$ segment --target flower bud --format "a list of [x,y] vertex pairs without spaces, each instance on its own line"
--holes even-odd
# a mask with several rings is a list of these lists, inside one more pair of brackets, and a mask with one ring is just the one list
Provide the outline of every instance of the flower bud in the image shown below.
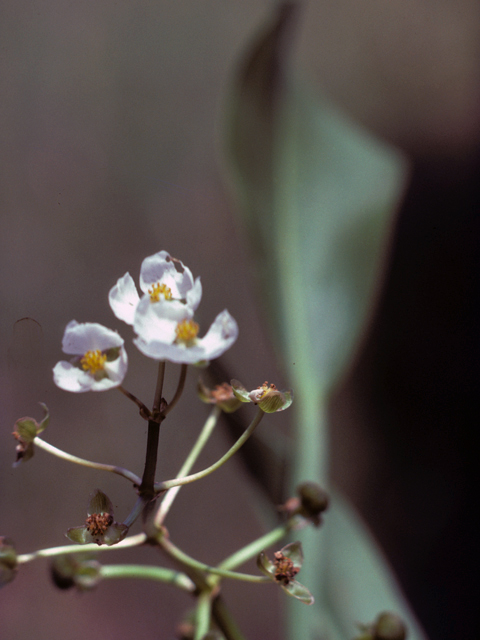
[[85,555],[72,555],[60,556],[53,561],[51,565],[51,576],[54,583],[59,589],[65,590],[74,587],[81,591],[91,590],[98,584],[101,578],[100,569],[101,565],[90,557]]
[[17,569],[17,555],[12,541],[8,538],[0,536],[0,587],[12,581],[16,575]]
[[216,385],[214,389],[210,389],[204,384],[202,380],[199,380],[197,384],[197,394],[202,401],[208,404],[216,404],[220,409],[226,413],[231,413],[237,410],[241,405],[241,401],[235,396],[231,385],[225,382],[219,385]]
[[407,636],[407,631],[403,622],[399,616],[390,612],[382,612],[372,624],[358,624],[361,634],[354,639],[356,640],[406,640]]
[[374,640],[405,640],[407,636],[406,628],[403,622],[399,616],[390,612],[383,612],[378,617],[374,625]]
[[13,435],[17,441],[16,451],[17,457],[13,466],[15,467],[22,461],[27,462],[34,454],[34,438],[38,435],[48,426],[49,420],[49,411],[45,404],[40,403],[44,411],[44,417],[39,424],[34,418],[28,417],[22,418],[16,421]]

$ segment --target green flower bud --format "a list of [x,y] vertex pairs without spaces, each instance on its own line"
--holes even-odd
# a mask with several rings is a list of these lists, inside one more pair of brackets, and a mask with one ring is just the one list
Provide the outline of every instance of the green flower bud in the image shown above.
[[85,591],[93,589],[99,582],[101,578],[101,565],[88,555],[73,555],[58,556],[51,564],[51,576],[54,583],[58,588],[63,590],[75,587],[81,591]]
[[399,616],[390,612],[382,612],[372,624],[359,624],[358,626],[361,632],[360,636],[356,636],[355,640],[406,640],[407,636],[407,629]]
[[390,612],[383,612],[378,617],[374,625],[374,640],[405,640],[407,636],[406,628],[403,622],[399,616]]
[[16,575],[17,569],[17,555],[13,543],[9,538],[0,536],[0,587],[12,581]]

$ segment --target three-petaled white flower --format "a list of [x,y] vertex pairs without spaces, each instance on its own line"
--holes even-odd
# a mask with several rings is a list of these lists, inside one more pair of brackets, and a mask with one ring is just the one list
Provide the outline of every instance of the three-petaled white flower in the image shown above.
[[238,327],[236,322],[226,310],[219,314],[204,337],[198,338],[199,326],[192,318],[201,300],[202,289],[199,277],[194,280],[190,270],[180,261],[173,258],[164,250],[145,259],[142,264],[140,275],[140,288],[144,295],[140,298],[132,278],[127,272],[110,291],[109,296],[110,307],[118,318],[133,326],[137,336],[133,341],[143,354],[151,358],[185,364],[194,364],[208,361],[218,357],[234,343],[238,335]]
[[120,385],[127,371],[127,355],[123,346],[124,342],[117,332],[111,330],[97,323],[79,323],[73,320],[66,327],[62,343],[62,348],[65,353],[75,356],[69,361],[59,361],[53,370],[55,383],[62,389],[73,392],[103,391]]

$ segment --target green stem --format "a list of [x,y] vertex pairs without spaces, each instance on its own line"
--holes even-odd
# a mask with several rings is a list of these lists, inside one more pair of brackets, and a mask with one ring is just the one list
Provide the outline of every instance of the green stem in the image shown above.
[[271,583],[271,579],[265,576],[253,575],[230,571],[208,565],[200,562],[191,557],[181,550],[168,539],[162,536],[158,540],[159,545],[170,557],[174,559],[182,565],[193,569],[199,571],[222,577],[241,581],[257,583]]
[[286,523],[276,528],[259,538],[253,541],[227,558],[218,565],[218,569],[228,570],[233,569],[243,564],[247,561],[255,557],[262,551],[283,539],[297,523],[296,518],[293,518]]
[[128,537],[115,545],[108,546],[104,544],[100,546],[94,543],[82,545],[67,545],[43,549],[27,554],[22,554],[16,557],[19,564],[26,563],[39,558],[44,558],[77,553],[94,552],[101,552],[105,551],[123,549],[142,545],[146,542],[147,537],[143,532],[134,536]]
[[212,607],[212,611],[213,617],[217,625],[227,640],[246,640],[227,608],[223,600],[219,595],[213,600]]
[[128,527],[131,527],[141,513],[145,504],[145,500],[139,496],[132,510],[123,523]]
[[211,593],[210,591],[200,592],[198,597],[195,618],[195,631],[194,640],[201,640],[208,632],[210,627],[212,604]]
[[226,454],[215,463],[209,467],[201,471],[191,475],[162,482],[155,484],[155,489],[159,492],[175,487],[185,485],[205,477],[219,468],[233,456],[253,433],[265,413],[259,408],[257,414],[252,422],[247,429],[232,447],[231,447]]
[[84,459],[78,457],[67,453],[48,443],[37,436],[34,440],[35,445],[51,454],[56,456],[64,460],[83,466],[111,472],[122,476],[129,480],[137,486],[141,484],[141,479],[135,474],[124,468],[113,465],[98,463]]
[[130,564],[123,565],[101,565],[100,572],[101,577],[109,579],[128,578],[147,579],[170,584],[174,586],[189,592],[195,591],[196,587],[187,575],[177,571],[170,569],[159,567]]
[[175,394],[171,401],[167,406],[163,413],[164,416],[168,415],[169,412],[174,408],[181,396],[184,388],[187,372],[188,365],[182,363],[181,370],[179,380]]
[[[221,414],[221,409],[215,405],[212,410],[207,420],[204,425],[202,430],[188,456],[182,466],[177,475],[179,477],[185,476],[190,471],[211,435],[216,425]],[[155,516],[155,525],[158,529],[162,524],[181,487],[177,486],[170,489],[165,495]]]

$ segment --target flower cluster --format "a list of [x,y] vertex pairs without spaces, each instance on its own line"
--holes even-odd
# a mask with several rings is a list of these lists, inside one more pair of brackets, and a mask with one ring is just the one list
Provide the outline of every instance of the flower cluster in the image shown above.
[[[115,316],[133,327],[135,334],[134,343],[143,354],[150,358],[184,364],[202,364],[218,357],[233,345],[238,335],[238,325],[226,309],[218,315],[203,338],[198,337],[199,327],[193,318],[202,296],[201,278],[194,279],[190,270],[180,261],[172,257],[164,250],[144,259],[140,268],[140,295],[128,271],[109,292],[109,303]],[[60,361],[54,368],[54,382],[64,390],[75,392],[102,391],[121,385],[127,370],[127,358],[123,340],[118,333],[95,323],[79,323],[74,320],[66,326],[62,347],[64,352],[74,357],[69,361]]]

